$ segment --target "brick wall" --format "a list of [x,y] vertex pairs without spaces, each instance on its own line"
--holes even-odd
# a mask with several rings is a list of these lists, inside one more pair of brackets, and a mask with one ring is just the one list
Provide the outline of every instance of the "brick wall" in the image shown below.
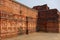
[[34,6],[33,9],[40,10],[49,10],[49,6],[48,8],[47,4],[45,4],[40,6],[38,5],[39,6]]
[[58,20],[59,16],[57,12],[59,12],[55,9],[50,9],[47,14],[47,26],[48,32],[59,32],[59,21]]
[[60,12],[58,12],[59,16],[59,20],[58,18],[59,22],[59,33],[60,31]]
[[[36,30],[36,25],[37,15],[37,11],[30,8],[20,3],[16,2],[12,0],[1,0],[0,3],[1,3],[0,8],[0,12],[1,22],[0,20],[1,26],[0,24],[1,28],[1,36],[2,38],[9,37],[17,36],[19,33],[19,35],[22,34],[26,34],[26,28],[28,24],[28,31],[29,33],[37,31]],[[28,17],[28,21],[27,25],[26,23],[27,19],[26,21],[26,17]],[[35,22],[29,21],[29,20],[33,20]],[[31,19],[31,18],[32,18],[33,19]]]
[[59,32],[60,28],[59,30],[59,24],[58,17],[59,19],[58,10],[56,9],[49,9],[47,5],[43,6],[35,6],[32,8],[38,10],[38,17],[37,21],[38,19],[37,24],[37,31],[50,32]]

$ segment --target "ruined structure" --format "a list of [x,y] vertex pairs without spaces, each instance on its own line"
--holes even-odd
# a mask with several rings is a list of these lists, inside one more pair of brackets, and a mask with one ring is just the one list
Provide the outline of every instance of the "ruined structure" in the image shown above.
[[1,38],[10,37],[12,37],[18,35],[31,33],[36,31],[36,27],[37,17],[37,11],[26,6],[13,0],[0,0],[0,21],[1,19],[0,24],[0,26],[1,30],[0,28],[1,33],[0,34],[1,34]]
[[37,24],[37,29],[36,27],[37,31],[50,32],[60,32],[60,31],[59,27],[60,29],[59,24],[59,13],[58,15],[59,11],[56,9],[49,9],[49,6],[48,8],[47,4],[40,6],[35,6],[32,8],[38,10],[38,17],[37,21],[38,19]]
[[11,37],[23,34],[26,34],[38,31],[41,32],[39,31],[46,32],[58,32],[56,33],[60,32],[60,12],[56,9],[50,9],[47,5],[47,4],[40,6],[34,6],[33,9],[30,8],[24,5],[13,0],[0,0],[0,33],[1,37],[0,35],[1,38]]

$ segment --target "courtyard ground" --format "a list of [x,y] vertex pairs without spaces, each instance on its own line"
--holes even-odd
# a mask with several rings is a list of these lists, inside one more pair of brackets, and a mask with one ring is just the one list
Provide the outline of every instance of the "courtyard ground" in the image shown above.
[[60,40],[60,33],[49,33],[40,32],[36,33],[32,33],[27,35],[20,35],[16,37],[5,39],[6,40]]

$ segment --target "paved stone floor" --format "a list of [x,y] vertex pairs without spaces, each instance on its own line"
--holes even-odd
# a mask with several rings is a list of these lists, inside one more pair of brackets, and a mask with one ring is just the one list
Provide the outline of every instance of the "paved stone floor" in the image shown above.
[[48,33],[41,32],[37,33],[32,33],[28,35],[22,35],[17,37],[5,39],[6,40],[60,40],[60,33]]

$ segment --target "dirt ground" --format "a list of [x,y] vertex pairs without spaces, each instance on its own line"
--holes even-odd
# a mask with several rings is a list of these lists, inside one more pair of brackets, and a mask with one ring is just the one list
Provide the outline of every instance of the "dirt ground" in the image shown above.
[[38,33],[33,33],[26,35],[20,35],[16,37],[12,38],[8,38],[4,40],[60,40],[60,33],[48,33],[40,32]]

